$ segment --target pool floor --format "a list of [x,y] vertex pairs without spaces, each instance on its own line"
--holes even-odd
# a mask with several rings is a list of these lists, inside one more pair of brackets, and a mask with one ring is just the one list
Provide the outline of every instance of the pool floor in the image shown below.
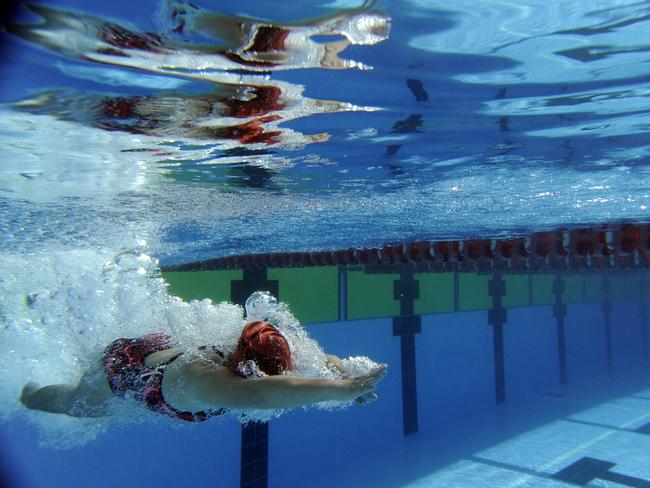
[[[454,486],[520,487],[564,487],[577,486],[600,487],[650,487],[650,401],[650,389],[642,389],[627,395],[611,399],[536,427],[457,461],[405,485],[411,488]],[[570,397],[561,394],[547,396],[542,408],[550,410],[560,410],[581,401],[593,401],[593,399]]]

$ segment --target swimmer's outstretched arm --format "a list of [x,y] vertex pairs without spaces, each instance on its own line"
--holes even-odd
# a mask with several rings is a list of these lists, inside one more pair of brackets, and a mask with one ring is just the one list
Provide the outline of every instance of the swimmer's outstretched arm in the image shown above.
[[267,376],[255,379],[244,379],[234,375],[226,368],[216,365],[196,362],[187,364],[182,372],[184,388],[183,393],[201,402],[218,407],[241,409],[276,409],[289,408],[327,401],[352,401],[373,391],[376,384],[386,376],[387,365],[379,366],[366,375],[345,379],[335,380],[289,376]]

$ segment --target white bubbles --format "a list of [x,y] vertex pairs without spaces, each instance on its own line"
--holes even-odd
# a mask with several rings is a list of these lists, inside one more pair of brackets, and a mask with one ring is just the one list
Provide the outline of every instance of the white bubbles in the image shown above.
[[209,299],[198,301],[185,302],[177,299],[161,310],[161,317],[167,324],[174,341],[185,349],[205,345],[214,345],[228,355],[233,352],[244,323],[242,307],[225,302],[214,305]]
[[[178,346],[187,350],[203,345],[215,345],[227,355],[232,353],[246,320],[266,319],[273,323],[287,339],[293,354],[294,374],[303,376],[332,377],[325,365],[325,353],[290,312],[289,307],[263,290],[251,296],[244,308],[230,303],[213,304],[209,299],[186,302],[170,295],[153,254],[160,249],[160,228],[171,220],[186,221],[200,208],[209,209],[210,217],[204,221],[223,223],[223,214],[239,219],[260,203],[250,199],[246,208],[240,208],[238,198],[228,206],[228,199],[201,188],[188,188],[179,193],[179,187],[159,181],[156,165],[127,150],[153,141],[92,130],[42,116],[30,116],[6,110],[0,111],[0,138],[8,144],[0,165],[0,196],[10,197],[1,211],[0,276],[0,420],[22,415],[39,427],[43,444],[64,447],[85,443],[118,424],[134,422],[159,422],[166,427],[171,421],[142,407],[117,399],[111,403],[111,417],[104,419],[76,419],[26,410],[19,402],[22,386],[32,380],[41,385],[78,382],[84,371],[96,363],[106,345],[120,337],[136,337],[153,332],[167,332]],[[231,412],[240,421],[268,419],[281,411]],[[39,177],[30,179],[19,173],[26,171]],[[214,208],[218,206],[222,219],[215,219]],[[201,195],[207,195],[209,201],[201,206]]]
[[[117,424],[136,422],[164,422],[160,416],[130,402],[116,399],[111,406],[112,416],[104,419],[75,419],[25,410],[18,401],[22,386],[30,380],[42,385],[77,382],[85,370],[98,361],[105,346],[118,337],[137,337],[152,332],[166,332],[178,346],[189,351],[203,345],[215,345],[227,355],[233,352],[246,320],[270,320],[287,340],[291,348],[295,375],[326,378],[335,378],[325,365],[326,354],[291,312],[288,305],[278,301],[267,292],[256,292],[246,301],[246,319],[242,307],[227,302],[215,304],[208,299],[185,302],[168,294],[166,284],[160,276],[157,262],[139,248],[111,255],[109,250],[77,250],[71,249],[34,256],[4,254],[1,260],[0,301],[3,317],[3,327],[0,333],[0,418],[24,415],[41,429],[41,443],[52,447],[70,447],[88,442]],[[229,412],[237,421],[268,420],[283,411],[253,410]],[[374,362],[347,361],[351,374],[358,374],[371,368]]]
[[349,357],[342,360],[348,375],[353,377],[365,374],[372,370],[379,365],[373,361],[369,358],[364,356],[357,356],[355,357]]
[[158,280],[144,277],[115,265],[104,250],[86,250],[71,249],[33,255],[1,253],[0,270],[4,278],[0,282],[0,302],[5,313],[4,327],[0,331],[0,418],[5,419],[19,414],[24,415],[40,428],[42,443],[64,447],[90,441],[109,426],[106,419],[77,419],[26,411],[18,402],[22,386],[30,380],[42,385],[78,382],[83,371],[97,360],[104,346],[118,335],[143,332],[156,300],[165,286]]
[[246,378],[260,378],[266,375],[258,366],[255,362],[251,360],[239,362],[237,369],[241,375]]
[[267,320],[270,315],[277,309],[278,305],[277,300],[269,292],[261,291],[257,291],[250,296],[246,301],[245,306],[247,321]]

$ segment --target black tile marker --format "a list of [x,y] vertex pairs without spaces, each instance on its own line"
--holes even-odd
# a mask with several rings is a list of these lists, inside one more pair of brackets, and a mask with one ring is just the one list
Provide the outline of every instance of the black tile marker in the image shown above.
[[612,304],[610,300],[610,289],[611,287],[608,275],[604,275],[602,281],[602,303],[601,303],[603,314],[605,339],[607,367],[609,371],[613,371],[612,333],[611,326],[611,320]]
[[648,341],[647,321],[646,298],[646,286],[645,279],[641,278],[639,281],[639,300],[640,324],[641,330],[642,344],[643,356],[645,360],[649,360]]
[[421,317],[414,314],[414,300],[419,298],[419,281],[414,279],[412,269],[401,269],[400,279],[394,281],[394,299],[399,300],[401,316],[393,318],[393,336],[400,336],[402,387],[403,421],[403,429],[404,435],[415,434],[418,430],[417,385],[415,346],[415,335],[421,332]]
[[552,478],[576,485],[583,486],[604,474],[616,464],[594,458],[584,457],[564,468],[552,476]]
[[555,303],[553,309],[553,314],[556,320],[558,347],[558,355],[560,382],[561,385],[567,385],[566,341],[565,336],[565,318],[567,314],[567,306],[562,302],[562,298],[565,288],[565,283],[559,272],[555,277],[553,285],[553,289],[555,297]]
[[505,367],[504,346],[503,327],[507,320],[507,311],[502,305],[502,299],[505,295],[506,289],[506,283],[502,278],[500,273],[495,273],[489,283],[488,288],[489,294],[492,298],[492,308],[488,310],[488,324],[492,326],[493,330],[494,363],[495,385],[495,400],[497,404],[504,403],[506,398],[505,377]]
[[650,481],[610,471],[616,465],[615,463],[588,457],[584,457],[566,467],[553,475],[552,478],[579,486],[584,486],[597,479],[605,481],[610,481],[621,485],[636,488],[650,488]]
[[[250,422],[241,428],[240,488],[266,488],[268,484],[268,422]],[[279,299],[279,286],[277,280],[267,280],[267,268],[255,269],[244,268],[242,280],[232,280],[231,285],[231,301],[236,304],[244,305],[247,298],[254,292],[260,290],[269,292]]]

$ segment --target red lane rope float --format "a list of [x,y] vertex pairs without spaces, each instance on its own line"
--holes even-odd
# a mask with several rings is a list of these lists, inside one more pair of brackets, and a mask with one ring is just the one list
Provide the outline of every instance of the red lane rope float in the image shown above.
[[546,271],[556,269],[621,268],[650,268],[650,224],[624,224],[533,233],[526,236],[494,239],[478,239],[389,243],[379,247],[342,249],[331,251],[253,254],[218,258],[200,262],[164,267],[163,271],[179,271],[278,268],[347,265],[376,266],[390,266],[415,265],[418,269],[434,271],[462,271],[517,270]]

